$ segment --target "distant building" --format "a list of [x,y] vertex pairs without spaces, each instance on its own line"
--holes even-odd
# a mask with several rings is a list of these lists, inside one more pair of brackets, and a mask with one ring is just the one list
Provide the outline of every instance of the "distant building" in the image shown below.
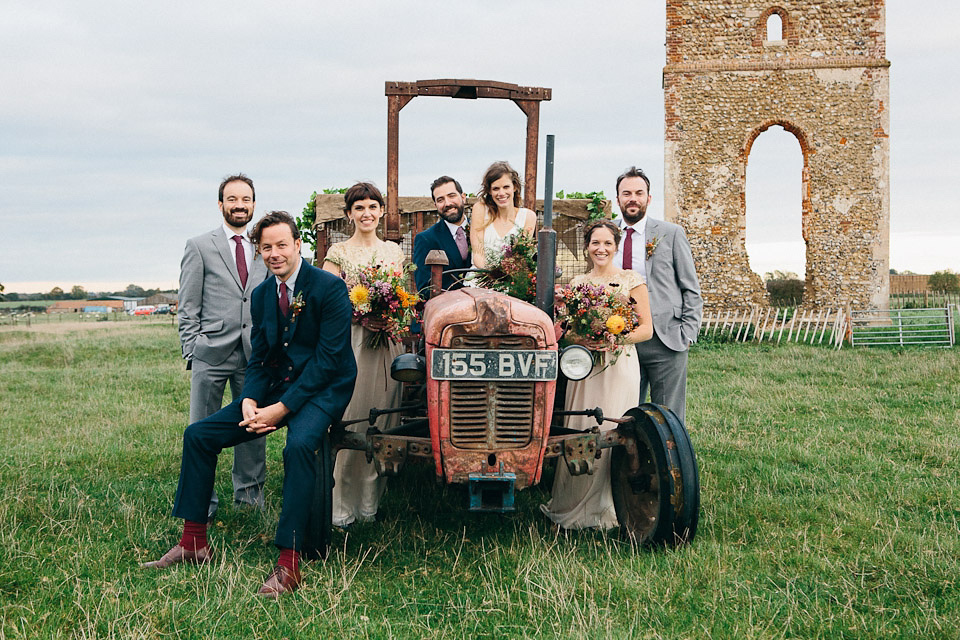
[[125,309],[124,301],[120,300],[63,300],[52,303],[46,310],[47,314],[56,313],[88,313],[107,312],[111,311],[118,312],[123,312]]
[[143,300],[142,304],[147,305],[155,305],[167,304],[171,306],[176,306],[178,302],[178,294],[174,293],[157,293]]
[[890,280],[890,294],[901,294],[920,293],[929,291],[928,281],[929,275],[913,274],[897,274],[889,276]]
[[[122,302],[123,310],[130,313],[139,305],[143,304],[144,297],[107,296],[106,300],[118,301]],[[100,300],[96,301],[100,303]]]

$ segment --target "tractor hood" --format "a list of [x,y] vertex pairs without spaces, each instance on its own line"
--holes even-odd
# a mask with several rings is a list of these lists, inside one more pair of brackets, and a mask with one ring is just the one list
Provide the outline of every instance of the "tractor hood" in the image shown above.
[[535,306],[507,295],[487,289],[475,287],[465,287],[454,291],[447,292],[433,298],[426,303],[424,311],[423,331],[427,343],[432,347],[449,346],[454,336],[528,336],[535,339],[537,349],[555,348],[556,341],[553,321],[548,315]]

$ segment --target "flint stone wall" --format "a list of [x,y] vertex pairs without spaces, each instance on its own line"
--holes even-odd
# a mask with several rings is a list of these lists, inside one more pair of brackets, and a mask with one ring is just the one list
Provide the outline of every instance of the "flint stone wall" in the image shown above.
[[[887,306],[889,289],[889,167],[888,62],[885,57],[883,0],[843,0],[814,4],[795,2],[775,4],[754,1],[667,0],[667,63],[663,75],[665,98],[665,218],[681,224],[689,235],[707,306],[724,307],[768,303],[761,278],[750,269],[745,246],[745,178],[750,149],[758,134],[778,124],[798,138],[803,158],[802,193],[802,234],[806,245],[805,306],[815,308],[850,304],[856,308]],[[773,12],[782,17],[783,39],[767,41],[767,20]]]

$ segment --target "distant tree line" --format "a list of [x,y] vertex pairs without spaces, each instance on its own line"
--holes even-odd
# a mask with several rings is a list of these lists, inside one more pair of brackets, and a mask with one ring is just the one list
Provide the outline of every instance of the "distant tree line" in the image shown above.
[[3,285],[0,283],[0,300],[15,301],[60,300],[83,300],[95,297],[100,298],[112,296],[117,296],[133,298],[142,298],[149,297],[158,293],[175,293],[177,289],[167,290],[162,290],[155,288],[147,289],[135,284],[129,284],[124,290],[111,292],[88,292],[83,286],[75,285],[67,292],[60,287],[54,287],[49,293],[18,293],[14,292],[4,293]]
[[[803,299],[804,287],[804,281],[795,273],[775,270],[764,275],[765,284],[770,300],[771,305],[779,307],[800,305]],[[930,291],[937,293],[960,293],[960,276],[947,269],[935,272],[927,278],[927,285]],[[890,269],[890,275],[898,275],[896,269]],[[910,271],[903,271],[902,275],[914,275]]]
[[955,273],[948,269],[947,270],[937,271],[928,277],[928,286],[931,291],[938,293],[960,293],[960,277]]

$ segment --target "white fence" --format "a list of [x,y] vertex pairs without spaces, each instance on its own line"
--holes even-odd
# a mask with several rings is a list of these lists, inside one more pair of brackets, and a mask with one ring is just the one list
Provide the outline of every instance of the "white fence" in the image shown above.
[[953,347],[955,341],[954,304],[939,308],[915,309],[845,310],[840,308],[815,311],[789,308],[748,307],[705,312],[700,333],[702,338],[732,342],[790,342],[825,345],[840,349],[846,341],[850,346],[930,346]]
[[744,308],[707,311],[704,315],[700,335],[708,338],[729,340],[736,342],[792,342],[814,344],[826,344],[838,348],[842,343],[846,326],[844,310],[838,308],[818,311],[789,308],[780,309],[765,307]]

